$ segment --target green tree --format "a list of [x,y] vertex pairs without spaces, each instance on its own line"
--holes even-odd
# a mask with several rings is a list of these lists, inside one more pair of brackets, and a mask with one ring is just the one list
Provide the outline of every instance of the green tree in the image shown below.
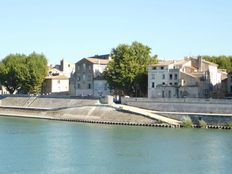
[[0,78],[1,84],[5,86],[10,93],[12,94],[16,91],[20,91],[22,93],[38,93],[40,90],[43,79],[46,76],[47,72],[47,60],[44,55],[40,54],[33,53],[28,56],[27,56],[23,54],[11,54],[5,57],[0,63]]
[[1,84],[5,86],[8,91],[12,94],[15,90],[19,90],[21,87],[26,77],[27,71],[27,67],[26,69],[25,63],[26,55],[16,54],[14,55],[12,54],[7,56],[0,62],[0,76]]
[[28,56],[27,55],[26,62],[27,68],[29,72],[29,78],[26,79],[24,84],[22,87],[22,91],[25,93],[39,93],[41,90],[41,86],[45,76],[47,75],[48,68],[47,65],[48,64],[47,61],[46,57],[42,54],[33,53]]
[[104,71],[104,76],[108,83],[110,88],[116,92],[122,95],[139,96],[145,96],[147,92],[147,67],[149,64],[153,64],[157,63],[157,56],[151,56],[151,48],[138,42],[134,42],[130,45],[122,44],[116,48],[112,49],[111,56],[112,54],[112,59],[107,66],[105,73]]
[[228,73],[229,72],[232,72],[232,56],[226,56],[222,55],[220,56],[202,56],[202,58],[208,61],[218,64],[218,67],[221,69],[226,69]]

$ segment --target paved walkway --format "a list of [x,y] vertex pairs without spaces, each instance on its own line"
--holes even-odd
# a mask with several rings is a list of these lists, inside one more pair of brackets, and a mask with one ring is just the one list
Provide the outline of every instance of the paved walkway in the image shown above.
[[181,123],[181,121],[176,120],[172,119],[159,115],[155,113],[152,113],[151,110],[144,109],[136,107],[126,105],[118,104],[113,104],[115,103],[111,104],[111,106],[117,109],[121,109],[122,110],[131,112],[143,115],[149,117],[153,119],[159,120],[166,123],[173,125],[180,125]]

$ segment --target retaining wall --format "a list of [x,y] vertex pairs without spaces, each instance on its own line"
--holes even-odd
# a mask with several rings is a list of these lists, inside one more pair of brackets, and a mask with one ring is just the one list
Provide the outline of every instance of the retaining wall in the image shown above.
[[38,97],[20,96],[5,96],[7,97],[3,97],[0,101],[0,105],[2,106],[6,106],[31,107],[50,108],[70,107],[84,106],[89,105],[94,105],[99,100],[93,99],[79,99],[61,98],[57,98],[47,97],[49,98],[42,97]]
[[132,106],[134,106],[147,109],[160,111],[175,112],[184,112],[203,113],[232,114],[232,100],[226,100],[206,99],[166,99],[168,98],[162,99],[157,99],[137,98],[122,98],[122,103]]

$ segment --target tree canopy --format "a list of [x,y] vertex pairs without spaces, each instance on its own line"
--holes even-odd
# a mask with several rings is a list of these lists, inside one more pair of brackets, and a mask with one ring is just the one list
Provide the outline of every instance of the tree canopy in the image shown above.
[[223,56],[202,56],[202,58],[208,61],[218,64],[218,67],[221,69],[226,69],[228,73],[229,72],[232,72],[232,56],[227,56],[221,55]]
[[153,64],[157,63],[157,56],[151,56],[151,48],[138,42],[134,42],[130,45],[124,44],[120,44],[117,48],[113,48],[111,53],[112,59],[107,66],[105,73],[104,71],[104,75],[109,85],[110,89],[114,90],[114,91],[123,95],[138,96],[145,96],[147,92],[147,67],[149,64]]
[[46,57],[42,54],[38,54],[34,52],[34,53],[31,54],[27,56],[23,54],[11,54],[5,57],[0,63],[0,78],[1,84],[5,86],[8,91],[12,94],[16,91],[23,93],[38,93],[40,92],[42,83],[44,78],[47,74],[47,61]]

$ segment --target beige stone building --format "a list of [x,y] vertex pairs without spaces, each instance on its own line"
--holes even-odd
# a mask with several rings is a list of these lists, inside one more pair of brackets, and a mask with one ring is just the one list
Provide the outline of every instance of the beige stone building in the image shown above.
[[204,60],[199,57],[197,58],[185,58],[184,60],[174,61],[161,61],[155,65],[150,65],[148,68],[148,98],[182,98],[184,97],[195,98],[201,97],[199,98],[211,97],[216,91],[220,90],[222,77],[222,72],[217,69],[218,65]]
[[71,78],[70,81],[70,92],[71,96],[90,96],[95,97],[104,96],[108,95],[110,91],[109,92],[108,86],[106,80],[103,79],[102,74],[106,67],[108,63],[111,59],[110,55],[97,55],[92,57],[86,58],[84,58],[77,62],[75,68],[76,68],[75,72]]
[[47,76],[46,76],[42,85],[42,94],[46,95],[51,94],[68,94],[69,92],[69,78],[63,74],[63,72],[55,68],[49,68],[49,71]]

